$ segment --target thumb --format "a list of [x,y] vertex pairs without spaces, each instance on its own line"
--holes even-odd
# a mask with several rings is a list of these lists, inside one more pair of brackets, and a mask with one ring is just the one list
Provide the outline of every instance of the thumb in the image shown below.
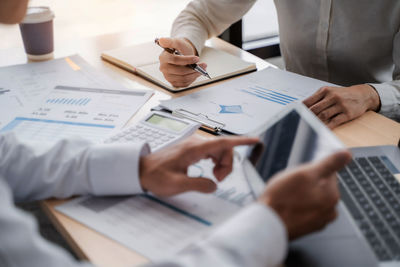
[[189,51],[191,51],[193,50],[190,44],[186,41],[182,39],[176,38],[160,38],[159,41],[160,46],[161,46],[164,48],[171,48],[175,49],[184,54],[185,54]]
[[349,151],[343,150],[345,151],[340,151],[333,154],[318,162],[313,165],[314,171],[319,177],[325,177],[329,176],[345,167],[351,160],[351,155]]
[[182,179],[178,182],[176,187],[178,192],[176,193],[181,193],[189,191],[196,191],[204,193],[210,193],[215,191],[216,189],[216,185],[211,179],[205,178],[196,177],[196,178],[186,176],[186,177]]
[[158,44],[164,48],[175,48],[173,47],[172,46],[172,38],[166,38],[162,37],[164,38],[159,38],[158,42],[160,43]]
[[207,64],[205,63],[202,63],[198,64],[198,65],[205,70],[207,69]]

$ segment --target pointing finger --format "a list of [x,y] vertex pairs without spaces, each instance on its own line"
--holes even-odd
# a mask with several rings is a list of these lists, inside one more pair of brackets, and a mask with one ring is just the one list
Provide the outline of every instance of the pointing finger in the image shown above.
[[183,177],[177,181],[176,182],[176,190],[175,194],[191,191],[196,191],[204,193],[210,193],[215,191],[216,189],[216,184],[211,180],[207,178],[201,178]]
[[339,151],[314,164],[313,165],[312,167],[315,174],[320,178],[329,177],[334,173],[342,169],[345,165],[349,163],[351,159],[351,155],[349,151]]

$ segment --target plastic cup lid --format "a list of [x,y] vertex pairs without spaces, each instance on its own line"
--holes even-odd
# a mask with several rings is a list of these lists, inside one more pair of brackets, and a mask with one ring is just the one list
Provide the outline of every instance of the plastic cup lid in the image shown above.
[[49,21],[53,19],[54,18],[54,14],[50,9],[49,7],[39,6],[35,7],[28,7],[26,14],[22,22],[20,23],[30,24],[35,23],[39,23]]

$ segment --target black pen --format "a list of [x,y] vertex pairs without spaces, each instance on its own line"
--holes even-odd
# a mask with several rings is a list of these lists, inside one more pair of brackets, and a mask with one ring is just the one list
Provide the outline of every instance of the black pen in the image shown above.
[[[212,79],[211,78],[207,72],[197,64],[190,64],[186,66],[196,71],[210,79]],[[169,52],[167,53],[178,55],[182,55],[178,50],[169,48],[163,48],[159,43],[159,38],[156,38],[155,41],[155,43],[164,49],[164,51]]]

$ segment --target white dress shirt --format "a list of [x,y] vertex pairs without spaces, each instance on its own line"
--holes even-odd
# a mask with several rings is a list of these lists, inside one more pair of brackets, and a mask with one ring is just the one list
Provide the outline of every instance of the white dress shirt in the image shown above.
[[[287,70],[307,76],[344,86],[369,83],[376,89],[380,97],[381,105],[380,113],[391,118],[400,121],[400,0],[382,0],[378,1],[358,0],[275,0],[279,23],[280,44]],[[201,50],[206,39],[220,34],[234,22],[239,20],[251,7],[256,0],[193,0],[181,13],[174,22],[172,32],[173,37],[187,38],[194,44],[198,51]],[[263,27],[261,23],[257,27]]]
[[[95,145],[83,140],[67,140],[59,142],[53,146],[38,144],[29,146],[18,141],[13,134],[0,135],[0,266],[27,266],[31,267],[56,266],[77,266],[90,264],[77,262],[66,252],[43,239],[38,233],[36,222],[31,216],[15,207],[14,202],[38,200],[51,197],[64,198],[74,195],[88,194],[99,195],[121,195],[143,193],[140,185],[138,169],[140,157],[150,152],[146,144],[123,144]],[[173,255],[168,259],[158,263],[151,263],[147,266],[173,267],[184,266],[276,266],[285,258],[287,243],[287,233],[280,219],[272,209],[260,204],[252,204],[221,226],[206,239],[201,241],[178,255]]]

